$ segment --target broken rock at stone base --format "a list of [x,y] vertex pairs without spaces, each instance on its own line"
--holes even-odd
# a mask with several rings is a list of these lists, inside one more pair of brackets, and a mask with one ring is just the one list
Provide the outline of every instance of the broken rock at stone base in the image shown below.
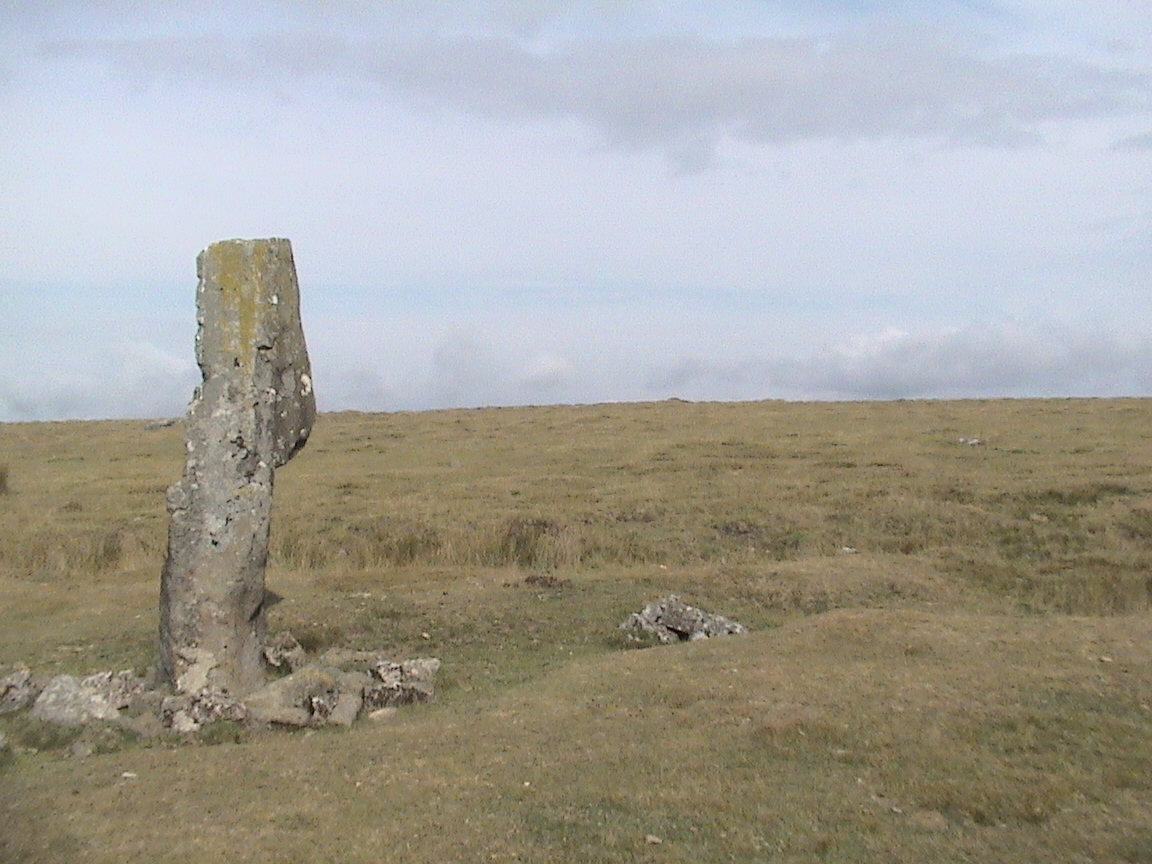
[[31,705],[40,694],[43,688],[34,679],[29,669],[21,667],[0,680],[0,714],[8,713],[22,709]]
[[231,697],[222,691],[206,689],[199,692],[190,694],[177,694],[164,697],[159,704],[159,717],[163,726],[183,734],[194,732],[205,725],[223,720],[242,722],[248,718],[248,711],[245,704]]
[[363,693],[366,711],[385,707],[413,704],[430,701],[434,698],[434,678],[441,664],[439,659],[427,657],[396,661],[377,651],[361,651],[333,648],[321,655],[320,664],[365,673],[369,676]]
[[364,700],[368,710],[433,701],[434,695],[434,678],[441,665],[437,658],[416,658],[411,660],[397,662],[383,659],[377,660],[372,666],[371,671],[373,679],[364,689]]
[[33,718],[68,726],[75,726],[94,721],[112,721],[120,719],[120,709],[128,707],[134,694],[144,689],[144,681],[129,670],[118,673],[102,672],[80,679],[67,675],[61,675],[50,680],[33,704],[30,714]]
[[748,631],[744,626],[723,616],[711,613],[684,603],[677,595],[670,595],[663,599],[647,604],[641,612],[631,614],[620,626],[631,638],[640,639],[645,634],[652,634],[661,642],[667,644],[683,641],[695,641],[716,636],[742,634]]
[[273,669],[294,672],[309,665],[309,659],[304,649],[299,642],[289,631],[285,630],[271,637],[267,640],[263,651],[265,660]]
[[[113,721],[147,738],[169,730],[185,735],[217,721],[314,727],[326,725],[352,726],[367,705],[368,711],[393,710],[398,706],[430,701],[434,696],[434,678],[441,665],[437,658],[419,658],[395,662],[379,652],[330,649],[317,664],[304,666],[238,700],[224,691],[201,684],[202,690],[181,693],[148,688],[148,681],[128,671],[119,673],[101,672],[82,679],[64,675],[52,679],[36,699],[31,716],[70,727],[98,721]],[[290,662],[299,662],[298,642],[286,633],[279,642]],[[15,686],[23,686],[25,675],[9,675]]]
[[328,724],[351,725],[359,714],[363,703],[362,692],[366,682],[365,676],[326,666],[309,666],[269,684],[250,694],[244,700],[250,721],[293,726],[319,726]]

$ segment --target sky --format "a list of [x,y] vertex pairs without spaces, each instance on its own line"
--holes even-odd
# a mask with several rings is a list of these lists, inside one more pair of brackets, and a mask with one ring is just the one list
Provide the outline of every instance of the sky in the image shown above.
[[248,0],[0,0],[0,421],[180,415],[201,377],[194,361],[196,253],[214,241],[235,237],[287,237],[292,241],[320,409],[413,410],[466,406],[656,400],[859,399],[1152,395],[1152,0],[904,0],[664,0],[498,0],[479,2]]

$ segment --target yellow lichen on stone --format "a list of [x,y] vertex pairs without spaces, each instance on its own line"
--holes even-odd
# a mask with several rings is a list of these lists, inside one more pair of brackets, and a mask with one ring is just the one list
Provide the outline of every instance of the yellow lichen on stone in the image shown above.
[[228,342],[218,346],[220,351],[233,354],[242,369],[252,372],[259,325],[273,310],[270,296],[275,290],[263,277],[272,257],[270,240],[251,240],[246,241],[227,241],[215,244],[207,250],[213,261],[221,294],[221,308],[223,319],[231,324],[227,329]]

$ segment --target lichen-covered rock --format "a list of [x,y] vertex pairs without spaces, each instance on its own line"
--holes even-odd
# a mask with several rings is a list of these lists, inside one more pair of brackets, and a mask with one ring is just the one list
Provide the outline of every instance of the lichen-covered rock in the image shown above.
[[179,733],[188,733],[193,732],[208,724],[223,720],[240,722],[248,719],[248,711],[245,703],[235,699],[225,692],[208,688],[194,693],[179,693],[162,697],[159,706],[158,715],[163,726]]
[[441,665],[438,658],[416,658],[399,662],[381,659],[374,663],[372,668],[373,680],[364,689],[364,705],[370,710],[431,701],[434,697],[434,678]]
[[97,720],[115,720],[120,714],[107,693],[70,675],[60,675],[50,680],[33,704],[30,714],[34,718],[66,726],[78,726]]
[[130,670],[124,670],[118,673],[106,672],[95,673],[86,677],[81,680],[81,685],[93,688],[99,692],[118,710],[129,708],[137,696],[143,692],[146,686],[146,681]]
[[32,704],[43,689],[35,681],[29,669],[21,667],[0,680],[0,714],[16,711],[27,707]]
[[245,700],[249,719],[258,723],[270,723],[293,726],[320,726],[330,724],[351,725],[359,714],[362,704],[363,679],[353,673],[346,673],[339,669],[322,666],[308,666],[283,678],[279,679],[248,695]]
[[263,685],[267,595],[264,584],[275,468],[284,465],[308,440],[315,413],[310,366],[299,314],[299,293],[290,242],[282,239],[221,241],[205,249],[198,258],[196,357],[204,379],[195,393],[186,418],[186,462],[182,480],[168,489],[169,545],[161,579],[159,681],[183,693],[218,692],[240,699]]
[[58,676],[50,680],[34,702],[30,714],[34,718],[63,725],[75,726],[94,721],[119,720],[121,709],[127,708],[136,694],[143,690],[145,681],[130,671],[123,671],[118,673],[102,672],[80,679],[67,675]]
[[368,676],[355,672],[343,672],[341,676],[341,687],[338,699],[329,712],[327,724],[350,727],[360,715],[364,704],[363,693],[369,682]]
[[296,638],[288,631],[282,631],[268,639],[264,649],[264,657],[269,666],[277,670],[296,671],[309,665],[307,654]]
[[744,626],[723,616],[711,613],[684,603],[677,595],[670,595],[663,599],[647,604],[641,612],[632,614],[619,626],[635,638],[640,638],[644,634],[650,634],[666,644],[682,641],[694,641],[721,635],[742,634],[748,632]]

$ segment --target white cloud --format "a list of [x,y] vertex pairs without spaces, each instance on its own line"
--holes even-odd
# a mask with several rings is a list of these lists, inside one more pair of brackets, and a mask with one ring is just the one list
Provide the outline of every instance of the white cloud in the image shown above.
[[749,357],[721,362],[695,357],[684,358],[652,375],[650,386],[661,394],[688,396],[723,388],[739,393],[739,398],[777,397],[793,399],[882,399],[939,397],[952,398],[1073,395],[1149,395],[1152,391],[1152,342],[1149,334],[1133,339],[1091,329],[1075,329],[1049,324],[1026,326],[1009,323],[908,332],[890,327],[875,333],[860,333],[815,351],[768,357]]
[[408,39],[274,33],[253,38],[226,38],[216,34],[143,39],[57,40],[42,49],[45,62],[97,57],[140,87],[198,79],[216,86],[257,84],[274,90],[320,79],[372,83],[416,109],[459,112],[506,122],[575,121],[594,131],[602,145],[627,150],[658,149],[682,169],[697,170],[710,164],[718,143],[725,138],[761,145],[818,138],[922,138],[963,146],[1014,146],[1041,142],[1051,121],[1147,114],[1152,108],[1152,81],[1146,73],[1063,56],[996,52],[951,30],[932,36],[920,26],[886,26],[817,37],[756,37],[719,41],[688,35],[622,40],[586,39],[539,51],[513,37],[427,34]]
[[1144,133],[1128,136],[1118,141],[1113,145],[1115,150],[1129,150],[1140,151],[1152,149],[1152,131]]
[[503,401],[500,392],[508,377],[508,372],[489,346],[465,334],[455,334],[437,346],[433,353],[429,393],[441,406],[450,406],[474,404],[498,404]]
[[179,356],[147,342],[123,342],[112,346],[112,355],[120,360],[121,368],[125,370],[139,370],[142,375],[157,374],[168,376],[186,378],[195,372],[197,367],[190,356]]
[[[321,409],[397,410],[466,406],[647,400],[675,396],[692,399],[863,399],[1075,395],[1152,395],[1152,334],[1147,327],[1146,304],[1132,307],[1130,326],[1118,329],[1103,319],[1077,321],[1035,316],[1031,320],[945,326],[918,324],[908,316],[879,311],[862,315],[754,311],[699,302],[686,306],[647,301],[641,307],[624,302],[595,308],[576,303],[541,327],[538,310],[481,306],[460,310],[469,325],[454,324],[434,310],[394,314],[367,309],[354,320],[312,309],[305,323]],[[171,345],[135,338],[54,354],[45,340],[6,346],[0,377],[0,420],[114,416],[172,416],[182,412],[199,377],[191,360],[193,325],[189,320],[186,337]]]
[[569,361],[563,357],[547,354],[543,354],[533,358],[520,376],[520,381],[526,389],[534,390],[543,393],[553,390],[573,380],[576,370],[575,366]]
[[93,419],[105,417],[169,417],[183,414],[199,377],[194,364],[178,362],[154,346],[136,344],[125,351],[123,346],[113,346],[110,351],[97,347],[82,352],[72,351],[68,357],[41,356],[35,361],[6,367],[0,375],[0,421],[67,419]]
[[290,236],[295,246],[321,406],[380,408],[644,398],[726,398],[1144,392],[1151,255],[1152,10],[1140,2],[818,2],[463,2],[437,5],[410,0],[256,3],[251,0],[11,2],[0,16],[0,117],[0,418],[181,411],[191,387],[193,257],[208,242],[230,236]]

